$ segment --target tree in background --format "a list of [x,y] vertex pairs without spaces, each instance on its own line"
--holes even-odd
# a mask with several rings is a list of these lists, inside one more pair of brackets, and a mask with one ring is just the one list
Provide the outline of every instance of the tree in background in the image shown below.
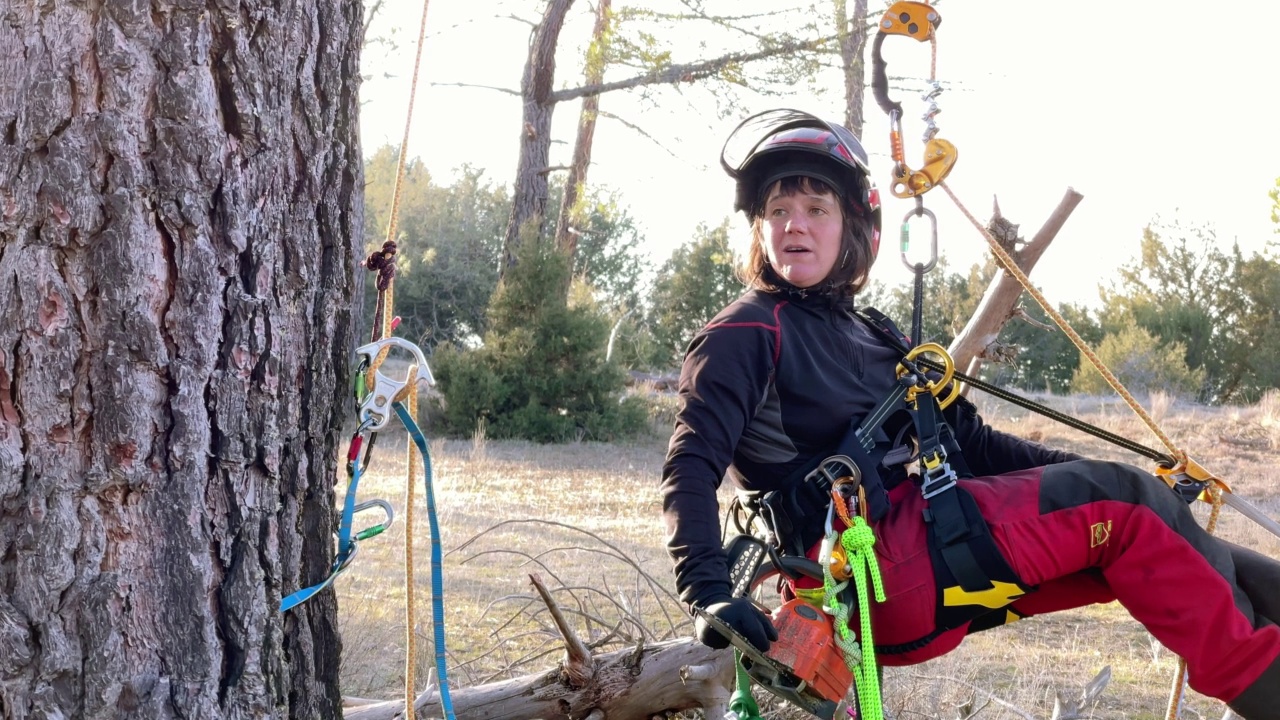
[[[428,350],[440,343],[473,344],[488,331],[487,311],[498,283],[503,233],[510,210],[510,199],[505,189],[487,180],[481,170],[464,166],[451,186],[435,185],[421,160],[408,161],[401,190],[398,230],[400,247],[395,288],[395,307],[404,320],[401,331],[415,333],[414,339]],[[589,188],[579,200],[580,227],[574,227],[581,247],[575,255],[574,274],[595,288],[601,302],[610,306],[634,305],[648,267],[640,235],[629,212],[618,204],[617,195],[603,189]],[[381,245],[392,201],[398,156],[395,148],[385,144],[366,161],[366,201],[365,242],[370,251]],[[558,199],[564,183],[552,183],[552,198]],[[367,306],[372,306],[372,283],[366,286]]]
[[653,338],[653,349],[648,361],[659,367],[679,367],[687,344],[696,332],[745,290],[735,273],[733,255],[729,239],[730,219],[726,219],[715,229],[700,223],[693,238],[675,250],[659,271],[650,299],[650,308],[646,321]]
[[1176,224],[1159,228],[1151,225],[1144,229],[1139,259],[1121,268],[1119,280],[1109,289],[1102,289],[1101,323],[1108,334],[1127,332],[1131,321],[1151,334],[1162,346],[1183,348],[1182,360],[1189,369],[1205,371],[1198,375],[1205,383],[1194,395],[1198,401],[1221,403],[1237,400],[1245,386],[1248,369],[1244,363],[1252,340],[1241,330],[1246,309],[1240,284],[1243,259],[1236,245],[1229,255],[1220,251],[1212,228],[1186,228]]
[[509,270],[489,309],[489,328],[480,347],[469,351],[450,344],[439,346],[434,358],[434,368],[443,400],[442,413],[448,433],[467,436],[481,428],[486,435],[497,438],[522,438],[540,442],[563,442],[573,440],[615,440],[638,432],[647,424],[645,409],[634,399],[622,399],[623,372],[604,358],[610,322],[589,289],[580,284],[570,292],[568,305],[555,289],[562,286],[571,272],[566,258],[549,239],[523,244],[520,261]]
[[[404,320],[401,332],[428,349],[442,342],[462,342],[485,332],[485,312],[497,283],[501,241],[510,202],[506,190],[485,180],[482,170],[464,166],[453,184],[445,187],[434,184],[421,160],[415,159],[406,163],[397,224],[399,247],[395,288],[395,308]],[[365,242],[369,250],[381,246],[392,203],[398,154],[394,147],[384,144],[366,162],[366,203]],[[372,307],[373,283],[366,283],[366,307]]]
[[[1031,301],[1024,301],[1022,311],[1027,318],[1016,317],[1007,324],[999,335],[999,342],[1012,348],[1011,356],[1003,361],[984,363],[982,370],[982,379],[999,385],[1026,390],[1062,394],[1069,393],[1080,362],[1080,353],[1065,333],[1056,327],[1040,307]],[[1103,333],[1100,324],[1087,307],[1077,304],[1063,303],[1056,308],[1089,346],[1094,347],[1103,339]]]
[[[995,272],[994,261],[989,259],[981,265],[974,263],[965,274],[951,271],[946,255],[939,257],[937,265],[924,276],[922,311],[922,342],[935,342],[946,346],[963,327],[976,308],[983,291]],[[880,281],[873,281],[855,301],[859,305],[873,305],[895,322],[904,333],[910,334],[913,315],[913,286],[907,285],[890,288]],[[897,266],[893,272],[907,272],[905,268]],[[892,256],[879,261],[898,260]]]
[[[1188,348],[1180,341],[1161,343],[1157,337],[1137,324],[1133,318],[1128,318],[1122,326],[1106,335],[1096,349],[1098,357],[1131,393],[1163,392],[1181,398],[1193,398],[1200,392],[1205,382],[1206,372],[1203,368],[1190,369],[1185,360]],[[1087,359],[1081,358],[1079,367],[1072,380],[1072,391],[1089,394],[1112,394],[1112,390],[1100,374]]]

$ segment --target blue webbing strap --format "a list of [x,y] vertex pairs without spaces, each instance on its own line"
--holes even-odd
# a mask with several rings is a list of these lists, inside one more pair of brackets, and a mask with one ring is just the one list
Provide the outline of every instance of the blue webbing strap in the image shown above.
[[361,473],[361,464],[358,458],[352,465],[353,469],[347,490],[338,533],[338,551],[328,577],[317,585],[299,590],[282,599],[279,612],[285,612],[306,601],[332,583],[346,568],[355,550],[355,544],[351,537],[357,489]]
[[434,652],[442,710],[446,720],[455,720],[447,679],[443,592],[443,573],[442,550],[432,485],[432,468],[426,439],[412,416],[399,401],[392,406],[418,449],[424,464],[425,493],[431,537],[432,599],[434,642]]

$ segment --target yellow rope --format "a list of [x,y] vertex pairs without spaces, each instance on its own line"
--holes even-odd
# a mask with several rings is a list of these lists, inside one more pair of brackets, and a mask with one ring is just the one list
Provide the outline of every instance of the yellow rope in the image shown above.
[[[404,718],[414,718],[416,647],[416,615],[413,542],[414,530],[414,489],[420,461],[414,442],[408,442],[408,473],[405,498],[405,574],[406,653],[404,694],[405,700]],[[429,0],[424,0],[409,96],[405,127],[399,155],[386,237],[387,241],[395,240],[407,158],[407,150],[426,34]],[[394,315],[394,277],[391,277],[386,290],[382,292],[382,315],[380,319],[380,338],[390,337],[393,329]],[[404,400],[410,416],[417,418],[417,400],[416,383],[411,383],[397,395],[395,401]],[[390,351],[388,347],[380,351],[370,364],[367,374],[370,379],[375,378],[378,370]],[[409,378],[416,377],[416,365],[410,369]]]
[[[407,148],[412,124],[412,120],[423,50],[425,42],[429,0],[424,0],[419,35],[410,87],[405,127],[400,146],[391,207],[386,236],[386,241],[395,241],[396,235],[399,209],[407,160]],[[385,338],[391,336],[393,317],[393,297],[394,277],[384,294],[383,312],[381,320],[380,337]],[[370,377],[374,376],[389,352],[389,348],[381,351],[370,364]]]
[[[1015,278],[1070,339],[1077,348],[1102,375],[1107,382],[1125,401],[1179,462],[1185,464],[1188,460],[1187,456],[1157,424],[1064,318],[1031,283],[1028,277],[1017,265],[1012,257],[961,202],[944,181],[939,184],[965,216],[985,238],[1001,266]],[[1186,675],[1186,661],[1180,657],[1171,691],[1166,720],[1176,720],[1181,704]],[[1212,503],[1212,509],[1205,528],[1208,533],[1213,535],[1223,503],[1223,488],[1215,481],[1205,486]]]
[[1123,399],[1179,462],[1186,462],[1186,455],[1160,427],[1065,319],[1034,286],[1009,253],[1002,248],[999,243],[974,215],[965,207],[944,181],[937,183],[948,195],[962,213],[985,238],[1001,266],[1015,278],[1068,337],[1076,347],[1100,373],[1107,382]]
[[[416,612],[414,566],[414,553],[415,519],[414,515],[416,478],[420,475],[421,460],[415,442],[407,442],[408,466],[404,505],[405,525],[405,565],[404,569],[405,585],[406,621],[405,701],[406,705],[405,718],[413,718],[416,661],[418,656],[416,644]],[[417,419],[417,392],[416,383],[411,383],[406,394],[405,405],[410,417]],[[409,377],[416,377],[416,365],[410,368]]]

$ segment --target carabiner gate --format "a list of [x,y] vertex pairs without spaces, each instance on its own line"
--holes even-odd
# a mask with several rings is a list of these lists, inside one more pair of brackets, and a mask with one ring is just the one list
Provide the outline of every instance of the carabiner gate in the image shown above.
[[917,198],[917,207],[909,211],[904,217],[901,227],[900,239],[901,257],[903,264],[912,272],[916,272],[916,264],[909,260],[907,254],[910,244],[910,238],[909,223],[912,217],[926,216],[930,223],[931,235],[930,250],[931,254],[929,260],[922,268],[921,272],[928,272],[936,266],[938,258],[938,233],[936,216],[920,202],[921,198]]

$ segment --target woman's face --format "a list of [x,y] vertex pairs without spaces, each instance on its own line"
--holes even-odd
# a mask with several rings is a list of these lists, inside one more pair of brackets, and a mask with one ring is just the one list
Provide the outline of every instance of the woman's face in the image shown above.
[[784,195],[779,192],[781,183],[771,189],[765,203],[763,219],[763,239],[768,260],[777,275],[795,287],[810,288],[822,282],[837,263],[841,251],[842,214],[838,197],[830,193],[817,193],[806,183],[801,183],[801,188],[795,193]]

